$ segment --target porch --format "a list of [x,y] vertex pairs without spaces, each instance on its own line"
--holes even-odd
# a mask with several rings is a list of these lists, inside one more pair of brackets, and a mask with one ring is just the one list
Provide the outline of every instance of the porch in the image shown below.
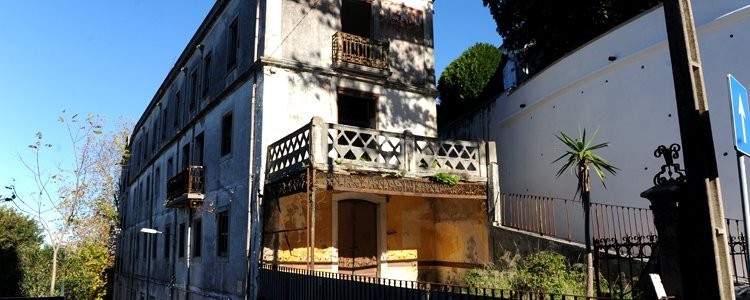
[[[310,123],[268,147],[264,204],[263,261],[273,265],[394,279],[440,282],[454,282],[467,270],[489,262],[489,224],[487,198],[497,192],[488,184],[494,176],[488,162],[494,160],[494,143],[440,140],[433,138],[413,135],[407,132],[401,134],[323,122],[315,117]],[[436,181],[436,173],[461,179],[453,185]]]

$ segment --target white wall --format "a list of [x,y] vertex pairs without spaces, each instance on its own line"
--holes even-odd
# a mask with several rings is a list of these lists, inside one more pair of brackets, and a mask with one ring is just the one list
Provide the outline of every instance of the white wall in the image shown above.
[[[586,128],[589,136],[599,127],[596,141],[612,143],[600,153],[621,169],[617,176],[608,176],[606,190],[598,183],[592,184],[592,201],[647,208],[647,201],[639,197],[640,192],[652,186],[652,179],[664,161],[653,156],[654,149],[661,144],[681,143],[675,103],[663,12],[661,6],[600,37],[560,60],[509,94],[504,94],[464,121],[455,123],[447,132],[462,138],[486,138],[497,142],[502,192],[552,196],[573,199],[575,192],[575,176],[566,173],[557,179],[554,175],[561,165],[550,163],[561,154],[563,146],[554,136],[559,130],[577,136],[579,128]],[[693,2],[694,14],[699,33],[700,48],[726,216],[730,218],[741,218],[737,165],[732,142],[730,111],[726,74],[731,73],[746,85],[750,85],[750,57],[747,50],[750,45],[750,8],[744,0],[709,0]],[[608,56],[616,56],[616,61],[609,61]]]

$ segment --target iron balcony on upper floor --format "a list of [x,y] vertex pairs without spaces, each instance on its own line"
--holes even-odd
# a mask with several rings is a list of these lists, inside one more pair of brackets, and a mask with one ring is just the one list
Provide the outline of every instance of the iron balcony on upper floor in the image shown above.
[[389,70],[389,43],[371,39],[352,34],[338,31],[332,37],[332,44],[333,54],[332,52],[333,63],[335,67],[352,68],[351,64],[372,68],[380,72]]
[[187,168],[179,173],[175,176],[169,179],[167,186],[167,197],[165,206],[169,208],[180,208],[188,206],[192,208],[199,206],[202,204],[204,197],[204,170],[203,166],[188,166]]

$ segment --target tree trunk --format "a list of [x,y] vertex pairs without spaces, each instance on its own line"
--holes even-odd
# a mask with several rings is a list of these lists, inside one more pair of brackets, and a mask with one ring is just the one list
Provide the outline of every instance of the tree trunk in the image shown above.
[[590,224],[590,207],[589,192],[584,192],[581,197],[585,199],[584,201],[585,227],[585,236],[586,258],[586,267],[587,271],[586,286],[586,292],[587,297],[594,297],[594,278],[595,278],[593,262],[593,257],[591,241]]
[[587,276],[586,281],[586,297],[594,297],[594,276],[593,255],[592,251],[590,225],[591,225],[590,218],[590,187],[589,166],[587,160],[582,160],[579,166],[579,187],[581,194],[581,199],[583,204],[584,214],[584,228],[586,255],[586,272]]
[[60,247],[53,247],[52,269],[50,286],[50,290],[49,295],[54,297],[55,293],[56,272],[57,270],[57,259],[59,248]]

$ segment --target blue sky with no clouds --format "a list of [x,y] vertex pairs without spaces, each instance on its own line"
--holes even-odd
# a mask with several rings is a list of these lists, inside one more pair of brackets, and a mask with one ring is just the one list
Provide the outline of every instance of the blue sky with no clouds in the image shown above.
[[[44,0],[0,1],[0,102],[0,195],[8,194],[1,188],[15,178],[19,184],[29,179],[28,172],[23,169],[17,155],[28,153],[27,145],[33,142],[35,133],[40,130],[54,146],[52,154],[64,157],[66,151],[57,117],[63,109],[83,115],[90,113],[102,115],[112,122],[120,116],[136,121],[215,1],[205,0],[120,0],[116,1],[74,0],[62,1]],[[434,6],[436,75],[464,50],[477,42],[501,43],[491,16],[480,0],[437,0]]]

